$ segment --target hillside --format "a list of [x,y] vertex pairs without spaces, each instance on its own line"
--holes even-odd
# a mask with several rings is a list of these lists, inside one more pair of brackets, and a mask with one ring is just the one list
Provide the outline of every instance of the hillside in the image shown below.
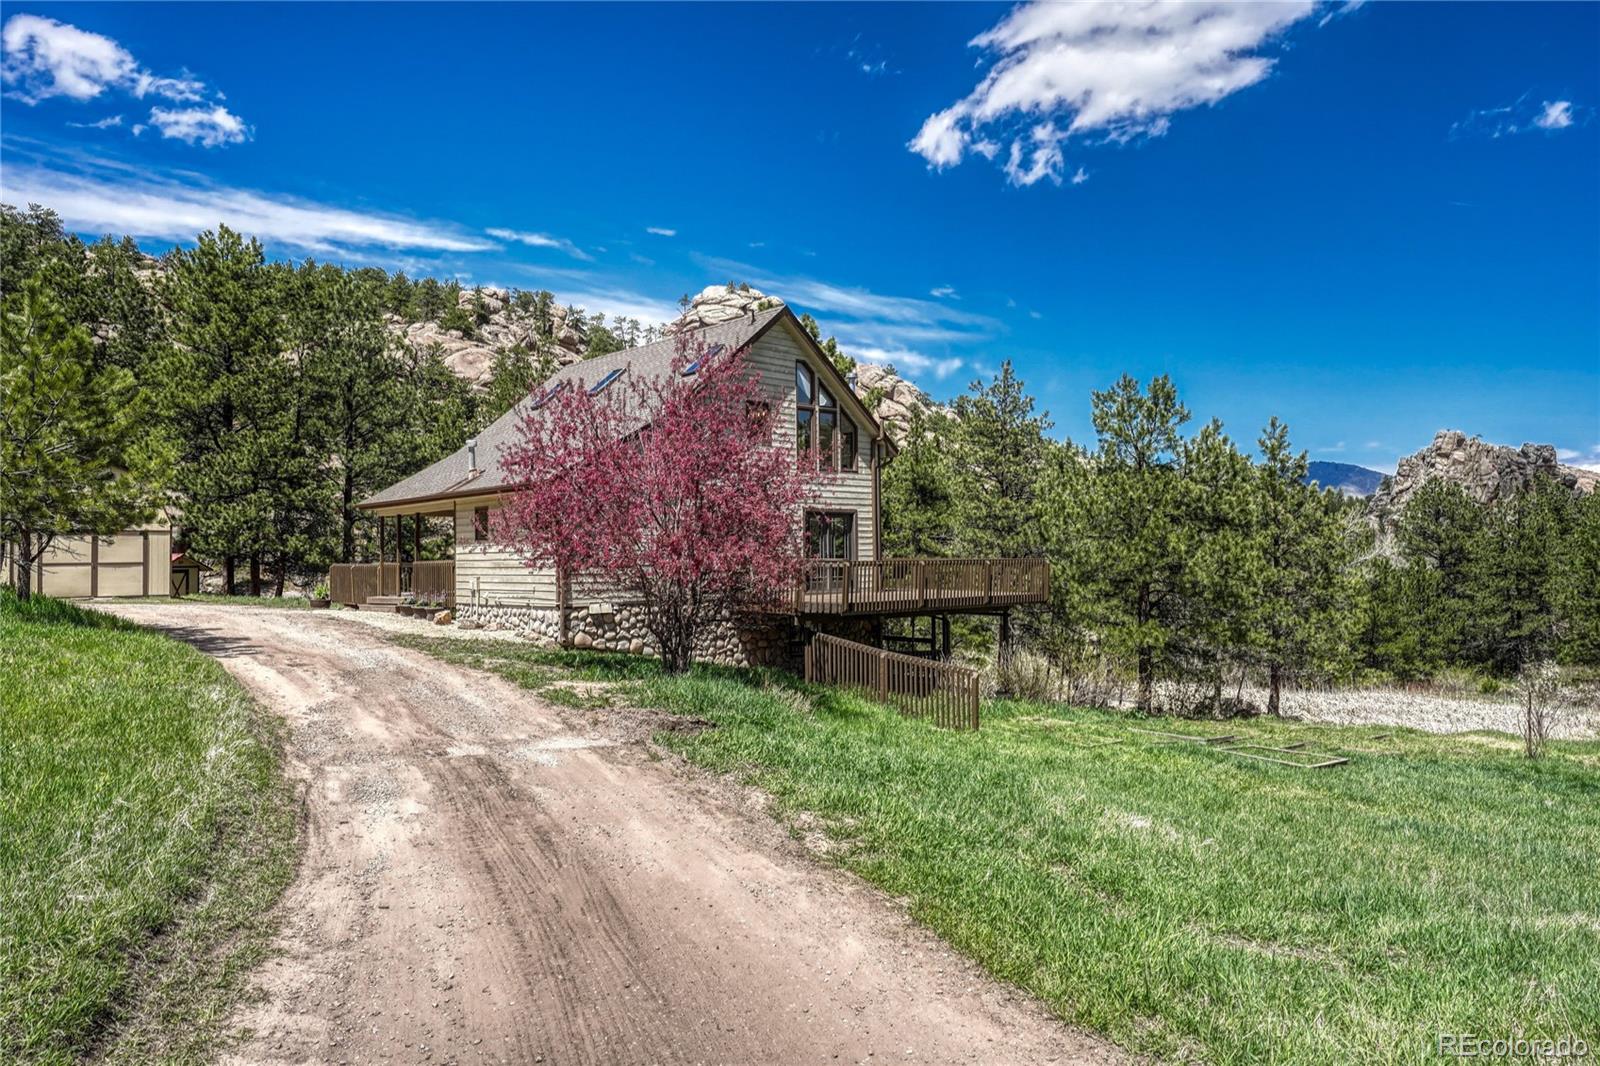
[[1307,483],[1314,483],[1325,489],[1336,489],[1347,496],[1364,497],[1372,495],[1379,487],[1385,475],[1378,471],[1352,464],[1324,461],[1311,461],[1306,478]]

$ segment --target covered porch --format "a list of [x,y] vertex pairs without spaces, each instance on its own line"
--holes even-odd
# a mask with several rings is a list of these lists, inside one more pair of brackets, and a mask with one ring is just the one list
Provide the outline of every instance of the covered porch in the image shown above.
[[423,532],[426,518],[455,516],[453,506],[447,501],[427,507],[406,509],[381,509],[374,512],[378,527],[378,561],[366,563],[342,563],[331,565],[329,573],[330,600],[335,603],[360,609],[392,610],[409,597],[420,602],[440,602],[450,609],[455,607],[455,559],[451,558],[424,559]]

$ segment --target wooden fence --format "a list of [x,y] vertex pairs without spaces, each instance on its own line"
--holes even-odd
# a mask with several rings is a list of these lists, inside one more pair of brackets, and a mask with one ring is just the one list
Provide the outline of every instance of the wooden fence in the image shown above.
[[971,558],[931,558],[858,561],[810,560],[795,593],[794,609],[797,613],[828,614],[915,612],[929,610],[998,607],[1047,602],[1050,582],[1049,564],[1044,558],[993,559]]
[[904,715],[929,719],[935,725],[956,729],[979,729],[979,676],[976,670],[893,652],[818,633],[804,649],[805,680],[858,690],[898,708]]
[[420,600],[439,600],[453,607],[455,588],[454,560],[431,560],[403,563],[335,564],[330,567],[329,576],[330,597],[333,602],[349,605],[360,605],[379,597],[398,597],[410,592]]

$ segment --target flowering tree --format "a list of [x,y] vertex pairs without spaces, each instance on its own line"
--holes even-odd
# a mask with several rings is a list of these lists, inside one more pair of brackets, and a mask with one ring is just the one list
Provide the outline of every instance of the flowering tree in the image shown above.
[[503,450],[500,460],[508,481],[519,488],[505,495],[491,535],[521,553],[530,567],[555,566],[559,575],[591,575],[639,598],[666,670],[680,673],[691,664],[696,635],[709,623],[778,604],[798,577],[803,556],[802,512],[822,477],[815,456],[773,443],[774,413],[746,364],[746,351],[712,348],[684,339],[668,372],[654,377],[626,371],[602,387],[603,378],[558,388],[522,418],[519,441]]

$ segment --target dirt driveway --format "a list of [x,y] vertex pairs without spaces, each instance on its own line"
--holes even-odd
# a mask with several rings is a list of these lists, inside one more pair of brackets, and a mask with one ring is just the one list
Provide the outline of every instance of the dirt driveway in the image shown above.
[[303,783],[308,841],[302,868],[287,898],[280,952],[255,978],[264,995],[236,1020],[254,1035],[231,1056],[235,1062],[787,1063],[888,1062],[1079,1063],[1117,1061],[1114,1050],[1051,1019],[1029,999],[988,979],[873,890],[848,875],[818,865],[749,801],[580,712],[562,711],[486,674],[456,668],[387,643],[375,629],[329,614],[223,606],[147,604],[111,605],[120,615],[166,629],[211,654],[290,724],[290,772]]

